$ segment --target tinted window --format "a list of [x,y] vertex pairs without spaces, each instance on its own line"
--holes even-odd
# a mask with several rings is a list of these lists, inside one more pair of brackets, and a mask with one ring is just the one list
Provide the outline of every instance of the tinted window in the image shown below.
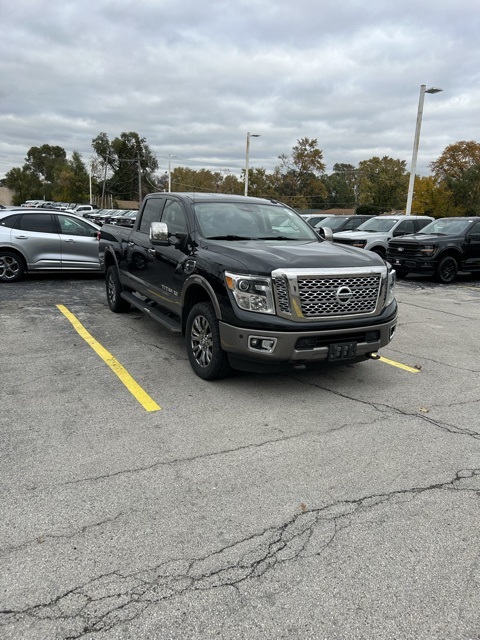
[[151,223],[155,221],[160,221],[161,212],[165,201],[161,198],[153,198],[146,201],[141,216],[139,231],[148,234],[149,232]]
[[395,235],[402,235],[413,234],[415,230],[414,226],[414,222],[411,220],[404,220],[398,225],[394,231]]
[[13,215],[5,218],[0,221],[0,225],[5,227],[9,227],[11,228],[15,227],[15,223],[18,217],[18,215]]
[[471,234],[476,235],[480,234],[480,221],[477,221],[472,227],[469,232]]
[[414,221],[416,230],[420,230],[422,229],[431,223],[432,222],[428,219],[419,219],[421,220],[416,220]]
[[165,206],[162,217],[162,222],[165,222],[168,226],[169,233],[187,233],[187,227],[185,215],[182,207],[179,202],[171,200],[167,200]]
[[18,222],[15,226],[15,228],[27,231],[41,232],[46,233],[56,233],[56,229],[53,222],[51,215],[43,213],[36,214],[35,212],[31,214],[25,214],[20,217]]

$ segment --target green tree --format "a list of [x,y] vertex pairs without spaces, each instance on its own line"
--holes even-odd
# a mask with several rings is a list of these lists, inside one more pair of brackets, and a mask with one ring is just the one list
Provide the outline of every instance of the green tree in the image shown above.
[[43,182],[54,184],[55,174],[58,169],[66,164],[67,153],[62,147],[45,144],[39,147],[31,147],[28,152],[26,158],[26,166]]
[[52,199],[63,202],[89,202],[89,175],[79,152],[74,151],[70,160],[69,160],[56,171],[52,193]]
[[358,173],[353,165],[344,163],[338,163],[333,166],[333,170],[332,174],[323,176],[322,180],[325,186],[326,192],[326,208],[336,207],[341,208],[355,208],[356,204],[356,196]]
[[327,194],[326,188],[321,179],[326,166],[323,160],[323,152],[318,147],[318,140],[305,137],[298,140],[289,157],[283,154],[279,156],[280,164],[275,168],[272,178],[275,192],[280,199],[294,208],[301,209],[314,208],[319,206]]
[[[261,167],[249,168],[249,179],[248,196],[271,198],[277,197],[273,183],[272,174],[268,174],[264,168]],[[239,190],[235,193],[244,193],[245,177],[245,170],[242,170],[242,176],[239,182]]]
[[359,175],[359,192],[358,199],[360,204],[372,206],[376,212],[383,212],[405,208],[406,204],[409,177],[406,171],[406,161],[385,157],[375,157],[360,162],[358,167]]
[[451,191],[456,206],[466,215],[480,215],[480,143],[473,141],[460,141],[446,147],[441,156],[435,161],[430,164],[436,180]]
[[22,168],[16,167],[10,170],[5,176],[4,182],[5,186],[12,190],[14,193],[12,200],[14,205],[19,205],[30,199],[43,199],[43,185],[39,177],[28,167],[25,164]]
[[[97,156],[98,165],[103,169],[102,188],[102,193],[107,192],[112,194],[115,199],[132,200],[143,199],[144,195],[150,191],[149,184],[152,180],[153,174],[158,168],[158,163],[154,154],[147,143],[145,138],[141,138],[136,132],[124,132],[119,136],[110,141],[107,134],[103,132],[92,140],[92,146]],[[139,194],[139,182],[140,186],[141,194]]]

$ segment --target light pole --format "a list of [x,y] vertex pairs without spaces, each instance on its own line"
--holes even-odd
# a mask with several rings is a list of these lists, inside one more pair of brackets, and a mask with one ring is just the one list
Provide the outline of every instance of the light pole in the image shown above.
[[418,108],[415,134],[414,141],[410,175],[406,208],[405,215],[411,215],[415,177],[416,165],[418,152],[420,133],[422,118],[425,93],[434,94],[443,91],[442,89],[433,87],[426,90],[426,85],[421,85]]
[[246,145],[246,158],[245,181],[245,190],[244,195],[247,196],[248,194],[249,167],[249,160],[250,142],[250,138],[253,137],[260,137],[260,134],[252,134],[249,132],[247,132]]
[[172,158],[176,158],[178,157],[177,155],[169,154],[168,171],[168,192],[171,192],[171,160]]

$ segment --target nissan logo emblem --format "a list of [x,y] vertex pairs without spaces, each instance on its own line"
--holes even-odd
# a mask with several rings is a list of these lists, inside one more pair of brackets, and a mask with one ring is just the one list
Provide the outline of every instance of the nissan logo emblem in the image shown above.
[[351,290],[348,286],[341,286],[337,291],[336,293],[336,297],[337,301],[341,304],[347,304],[353,296],[353,292]]

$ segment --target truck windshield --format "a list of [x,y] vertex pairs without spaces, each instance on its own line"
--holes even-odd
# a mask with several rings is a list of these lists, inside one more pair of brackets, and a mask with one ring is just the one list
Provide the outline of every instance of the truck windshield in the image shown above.
[[200,232],[206,239],[233,240],[273,240],[312,241],[316,242],[320,239],[310,226],[297,214],[293,211],[280,205],[275,205],[235,202],[203,202],[194,204],[195,212]]
[[461,220],[453,218],[449,218],[445,219],[441,219],[434,221],[423,227],[419,234],[429,234],[450,235],[463,233],[470,224],[472,220]]
[[387,218],[381,218],[377,217],[367,221],[357,227],[356,231],[377,232],[387,232],[391,230],[394,225],[398,222],[398,218],[393,219]]

